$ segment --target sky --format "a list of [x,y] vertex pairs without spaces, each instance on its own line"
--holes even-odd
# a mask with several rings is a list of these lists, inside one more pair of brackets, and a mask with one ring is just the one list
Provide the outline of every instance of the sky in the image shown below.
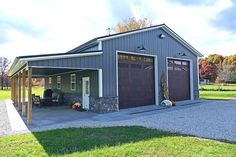
[[66,52],[95,37],[107,34],[106,28],[113,27],[119,22],[131,17],[138,19],[147,18],[152,21],[153,25],[165,23],[168,26],[205,56],[214,53],[218,53],[224,56],[229,55],[236,54],[236,0],[95,0],[25,0],[21,1],[17,0],[0,0],[0,55],[8,58],[13,61],[16,56],[39,54],[54,53],[61,53]]

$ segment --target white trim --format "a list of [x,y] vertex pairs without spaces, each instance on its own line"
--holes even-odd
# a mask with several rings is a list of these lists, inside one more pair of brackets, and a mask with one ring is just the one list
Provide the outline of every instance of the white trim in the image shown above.
[[203,55],[193,47],[177,34],[169,28],[164,24],[160,25],[157,25],[159,26],[143,29],[139,30],[135,30],[130,32],[114,35],[106,37],[105,37],[98,39],[98,41],[102,41],[111,39],[125,36],[129,35],[143,32],[152,30],[161,28],[161,29],[167,33],[179,42],[181,43],[193,53],[198,56],[202,57]]
[[[90,87],[91,89],[90,78],[91,77],[85,76],[87,77],[82,77],[82,105],[83,109],[89,110],[90,108],[90,102],[89,98],[91,94]],[[85,94],[84,91],[85,87],[84,84],[84,80],[88,80],[89,82],[89,87],[88,91],[89,89],[88,103],[88,107],[87,109],[84,105],[85,99],[84,98]]]
[[167,26],[163,26],[162,29],[163,30],[179,42],[183,44],[183,46],[185,46],[187,48],[196,55],[202,57],[203,55],[197,50],[182,38],[177,34],[169,28]]
[[102,50],[102,41],[98,41],[98,50]]
[[127,51],[116,50],[116,52],[127,54],[131,54],[135,55],[144,56],[156,57],[157,55],[148,54],[142,53],[133,52]]
[[42,56],[40,57],[41,56],[36,57],[38,56],[26,58],[20,58],[19,61],[34,61],[43,60],[58,59],[66,58],[77,57],[91,56],[100,55],[104,53],[102,52],[90,52],[88,53],[76,53],[78,54],[72,53],[68,53],[68,55],[66,54],[67,55],[62,55],[46,56]]
[[198,87],[198,92],[200,88],[200,83],[199,76],[200,78],[199,69],[199,57],[197,57],[197,75],[198,79],[197,77]]
[[42,60],[59,59],[66,58],[79,57],[92,56],[101,55],[104,53],[102,52],[90,52],[88,53],[79,53],[75,54],[73,53],[69,53],[65,55],[61,55],[47,56],[38,56],[26,58],[16,58],[10,68],[7,73],[9,77],[10,76],[11,76],[17,71],[25,65],[23,64],[27,64],[28,66],[28,61],[37,61]]
[[84,70],[74,70],[72,71],[71,71],[60,73],[49,75],[32,75],[35,76],[39,76],[50,77],[54,76],[63,75],[71,73],[74,73],[79,72]]
[[51,90],[52,87],[52,77],[48,77],[48,85]]
[[191,59],[180,58],[174,57],[166,57],[166,75],[167,81],[166,79],[167,85],[167,87],[169,90],[168,85],[168,59],[174,59],[178,60],[187,61],[189,62],[190,70],[190,75],[189,73],[190,77],[189,75],[190,79],[190,100],[194,100],[194,95],[193,80],[193,60]]
[[85,68],[71,67],[61,67],[47,66],[30,66],[28,67],[35,68],[49,68],[62,69],[70,69],[74,70],[72,69],[83,70],[87,70],[85,69],[92,70],[97,70],[100,68]]
[[119,84],[118,77],[118,53],[129,54],[142,56],[146,56],[153,57],[154,59],[154,70],[155,80],[154,78],[155,84],[155,104],[158,105],[159,105],[159,85],[158,70],[158,66],[157,55],[146,54],[142,53],[131,52],[125,51],[116,50],[116,88],[117,90],[118,104],[119,107],[119,91],[118,87],[119,89],[118,82]]
[[158,66],[158,61],[157,56],[154,56],[154,72],[155,78],[154,76],[155,80],[154,84],[155,82],[155,101],[156,105],[159,105],[159,81]]
[[[57,78],[57,89],[61,89],[61,76],[60,76],[55,77]],[[60,87],[58,86],[60,83]]]
[[102,69],[98,69],[98,81],[99,93],[99,97],[103,97],[103,76]]
[[[76,74],[70,74],[70,87],[71,91],[76,91],[76,85],[77,87],[76,78]],[[75,89],[72,89],[72,83],[74,83],[75,83]],[[74,76],[75,77],[75,81],[73,82],[72,81],[72,77]]]
[[109,36],[98,39],[98,41],[102,41],[111,39],[125,36],[129,35],[143,32],[152,30],[157,29],[163,27],[163,25],[159,25],[159,26],[149,28],[145,28],[140,30],[140,29],[125,33],[114,35]]

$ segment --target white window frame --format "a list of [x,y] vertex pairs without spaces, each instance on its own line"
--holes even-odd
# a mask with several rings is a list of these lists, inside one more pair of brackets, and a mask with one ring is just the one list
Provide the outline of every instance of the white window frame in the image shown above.
[[51,90],[52,87],[52,77],[49,77],[48,80],[48,85]]
[[[70,77],[70,88],[72,91],[76,91],[76,74],[71,74]],[[73,90],[72,86],[73,88],[72,84],[75,84],[74,88],[75,87]],[[74,77],[75,78],[73,82],[72,77]]]
[[57,76],[57,89],[61,89],[61,76]]

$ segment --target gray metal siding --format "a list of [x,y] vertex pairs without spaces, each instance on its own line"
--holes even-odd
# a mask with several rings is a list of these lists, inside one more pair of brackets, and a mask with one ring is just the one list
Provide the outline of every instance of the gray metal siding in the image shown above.
[[33,61],[28,63],[29,66],[49,67],[66,68],[72,68],[81,69],[92,68],[96,69],[101,68],[100,64],[102,57],[102,55],[97,55],[95,56],[89,56],[81,57],[67,58],[57,59],[47,60]]
[[[116,83],[116,66],[115,61],[116,63],[116,50],[126,51],[145,54],[157,55],[159,77],[158,81],[159,89],[159,94],[161,89],[160,86],[160,77],[162,72],[166,73],[166,57],[174,57],[186,59],[192,59],[193,63],[193,81],[194,93],[198,91],[198,87],[197,60],[197,56],[189,51],[188,49],[162,30],[158,29],[159,30],[153,30],[130,35],[103,41],[103,52],[104,57],[111,61],[109,62],[104,62],[103,67],[109,67],[109,69],[106,68],[106,73],[104,77],[109,79],[109,84],[110,86],[104,89],[112,93],[115,93],[117,88]],[[137,47],[142,45],[146,48],[146,52],[140,52]],[[182,52],[186,53],[187,57],[182,57],[177,54]],[[159,36],[161,34],[165,34],[166,37],[164,39],[160,39]],[[197,98],[197,95],[194,97]]]
[[[93,68],[98,69],[103,68],[103,97],[110,97],[117,96],[116,71],[116,50],[126,51],[138,53],[143,53],[148,54],[157,55],[158,65],[158,71],[159,77],[158,81],[159,86],[159,90],[161,90],[160,85],[160,77],[162,72],[166,73],[166,57],[176,57],[180,58],[182,57],[177,54],[183,52],[187,54],[187,56],[181,58],[193,59],[193,75],[194,91],[198,92],[198,87],[197,60],[197,56],[192,53],[185,47],[161,29],[155,29],[157,30],[152,30],[144,32],[134,34],[112,39],[103,41],[102,44],[103,55],[94,56],[80,57],[61,59],[47,60],[28,62],[29,66],[57,67],[74,68],[80,69]],[[137,50],[137,46],[141,46],[142,44],[146,48],[146,52],[140,52]],[[164,39],[160,39],[158,35],[163,34],[166,36]]]
[[[60,91],[64,93],[76,93],[80,95],[82,95],[82,77],[90,77],[90,91],[91,96],[98,97],[98,74],[97,70],[84,70],[84,71],[73,73],[57,75],[51,76],[52,77],[52,89],[57,89],[57,76],[61,76],[61,87]],[[70,75],[72,74],[76,74],[76,89],[75,91],[71,90],[70,79]],[[49,88],[48,81],[50,76],[46,78],[45,79],[45,89]]]
[[93,51],[97,51],[98,49],[98,45],[91,47],[85,50],[82,51],[84,52]]

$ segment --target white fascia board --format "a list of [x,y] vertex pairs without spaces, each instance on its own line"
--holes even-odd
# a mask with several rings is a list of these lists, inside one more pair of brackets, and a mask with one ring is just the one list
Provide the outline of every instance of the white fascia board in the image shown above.
[[98,41],[102,41],[111,39],[125,36],[138,33],[144,32],[152,30],[163,27],[163,25],[158,26],[145,29],[140,30],[136,30],[135,32],[135,30],[131,32],[124,33],[115,35],[113,35],[106,37],[98,39]]
[[203,55],[193,47],[184,40],[178,35],[170,29],[165,25],[162,25],[154,27],[141,30],[134,31],[121,34],[106,37],[98,39],[98,43],[100,41],[108,40],[111,39],[125,36],[138,33],[144,32],[160,28],[162,28],[162,30],[163,30],[175,39],[181,43],[186,47],[192,52],[196,55],[200,57],[203,57]]
[[17,60],[17,62],[13,63],[10,69],[7,74],[9,75],[7,76],[11,76],[18,71],[26,64],[27,64],[27,61],[23,61]]
[[100,55],[104,53],[102,52],[90,52],[88,53],[69,54],[69,52],[67,56],[67,54],[65,55],[61,55],[49,56],[35,57],[25,58],[21,58],[20,61],[36,61],[43,60],[58,59],[66,58],[79,57],[91,56]]
[[163,30],[173,37],[175,39],[181,43],[192,52],[196,55],[200,57],[203,57],[203,55],[192,46],[183,39],[178,35],[170,29],[168,27],[164,27],[163,25],[162,30]]

